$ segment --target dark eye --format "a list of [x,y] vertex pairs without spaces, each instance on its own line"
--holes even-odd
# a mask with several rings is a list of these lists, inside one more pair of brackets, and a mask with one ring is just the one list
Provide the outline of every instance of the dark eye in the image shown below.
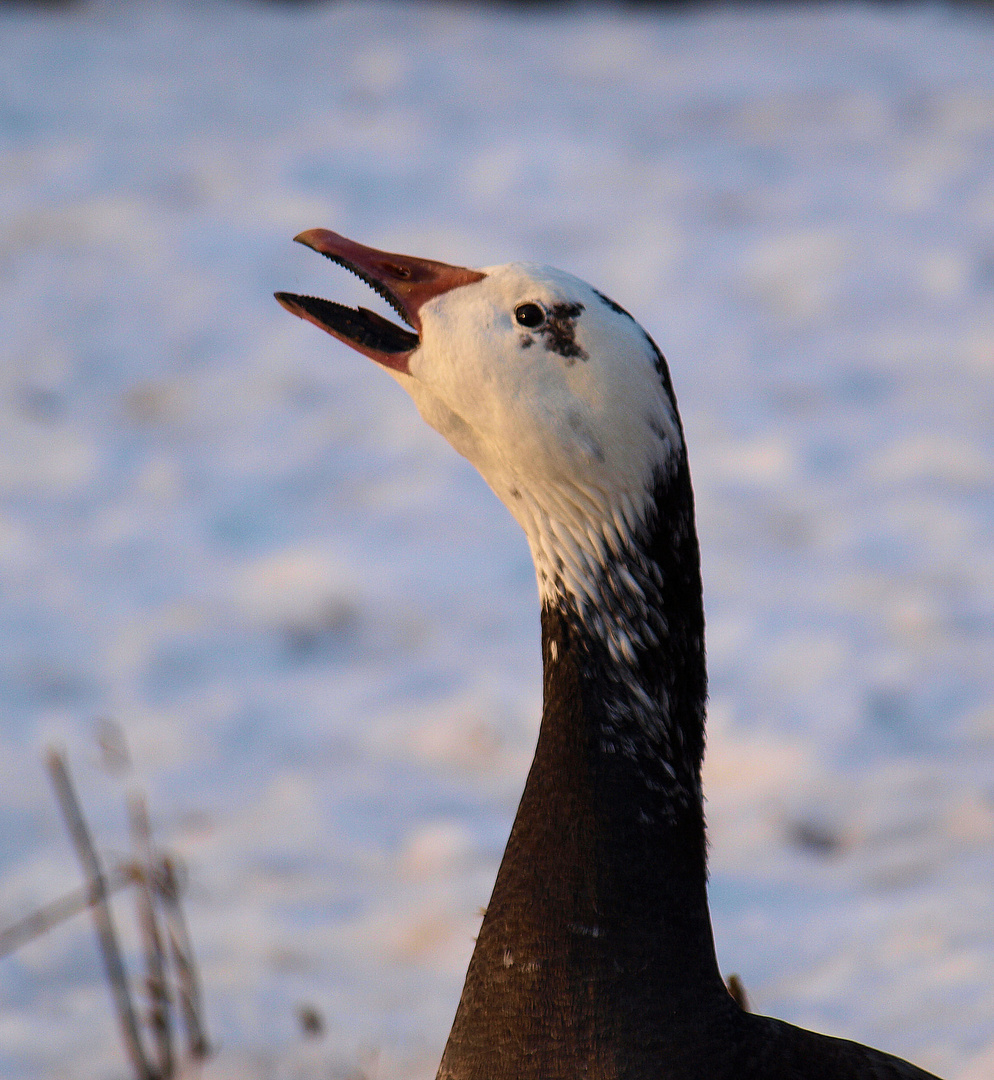
[[518,305],[515,309],[515,317],[518,324],[524,327],[534,329],[541,325],[545,320],[546,315],[544,311],[538,304],[529,302]]

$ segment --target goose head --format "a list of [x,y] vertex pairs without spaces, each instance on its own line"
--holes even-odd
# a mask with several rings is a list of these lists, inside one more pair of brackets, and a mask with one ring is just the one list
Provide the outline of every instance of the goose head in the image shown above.
[[324,230],[310,230],[295,238],[358,275],[390,304],[410,329],[400,327],[369,311],[288,293],[276,293],[280,304],[382,365],[412,397],[422,417],[477,468],[525,531],[531,547],[543,603],[569,596],[581,610],[599,601],[604,567],[650,525],[658,479],[674,472],[683,454],[682,432],[665,362],[646,332],[625,311],[582,280],[554,268],[517,262],[475,270],[371,249]]

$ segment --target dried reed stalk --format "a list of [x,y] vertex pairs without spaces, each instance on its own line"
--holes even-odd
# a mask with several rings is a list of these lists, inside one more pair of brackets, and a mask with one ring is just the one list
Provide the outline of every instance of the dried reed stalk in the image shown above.
[[91,907],[101,953],[115,1006],[125,1048],[138,1080],[160,1080],[158,1073],[152,1069],[145,1054],[108,902],[108,885],[83,817],[64,759],[57,751],[49,750],[47,763],[57,800],[84,874],[87,892],[92,898]]
[[[18,922],[0,930],[0,957],[10,954],[26,943],[85,910],[96,902],[97,895],[91,886],[86,885],[72,891],[27,916]],[[108,871],[105,880],[105,886],[108,896],[135,881],[138,869],[130,864],[123,864]]]
[[187,1038],[188,1051],[193,1060],[204,1059],[211,1051],[202,1020],[202,999],[192,947],[180,901],[180,890],[174,862],[165,855],[158,865],[155,880],[164,913],[170,948],[170,954],[178,986],[179,1006]]
[[129,816],[136,864],[143,869],[137,884],[138,919],[145,957],[145,983],[148,996],[148,1022],[155,1044],[158,1069],[161,1076],[167,1080],[173,1076],[174,1069],[169,988],[166,980],[165,953],[156,913],[153,873],[154,858],[149,818],[146,803],[141,795],[134,793],[129,797]]

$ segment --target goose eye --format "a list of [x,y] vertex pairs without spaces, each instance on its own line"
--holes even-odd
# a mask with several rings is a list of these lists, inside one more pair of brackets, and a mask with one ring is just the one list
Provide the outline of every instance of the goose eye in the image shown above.
[[515,309],[515,317],[518,324],[527,328],[535,329],[545,321],[545,312],[537,303],[524,303],[519,305]]

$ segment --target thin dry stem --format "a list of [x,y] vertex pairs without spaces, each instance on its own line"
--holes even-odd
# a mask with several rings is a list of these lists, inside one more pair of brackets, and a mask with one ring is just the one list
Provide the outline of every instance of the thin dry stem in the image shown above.
[[143,871],[137,884],[138,917],[145,957],[146,985],[149,1000],[148,1021],[155,1044],[158,1068],[162,1078],[173,1077],[174,1065],[169,991],[166,979],[164,946],[156,915],[153,876],[154,858],[148,812],[144,798],[135,792],[129,799],[129,815],[136,862],[141,866]]
[[[83,886],[70,892],[0,931],[0,957],[10,954],[23,945],[83,911],[96,902],[97,896],[91,886]],[[108,896],[136,879],[136,868],[128,864],[124,864],[110,870],[106,875],[105,886]]]
[[194,1060],[204,1058],[210,1053],[210,1047],[202,1021],[202,1007],[200,987],[192,947],[180,901],[180,890],[174,865],[170,857],[166,856],[161,859],[155,879],[164,912],[172,962],[178,985],[179,1005],[187,1037],[188,1052]]
[[125,1048],[138,1080],[161,1080],[150,1066],[144,1051],[123,963],[107,900],[108,890],[107,881],[89,834],[63,756],[52,749],[47,756],[47,764],[60,808],[84,874],[88,894],[92,896],[91,907],[101,953],[117,1013]]

